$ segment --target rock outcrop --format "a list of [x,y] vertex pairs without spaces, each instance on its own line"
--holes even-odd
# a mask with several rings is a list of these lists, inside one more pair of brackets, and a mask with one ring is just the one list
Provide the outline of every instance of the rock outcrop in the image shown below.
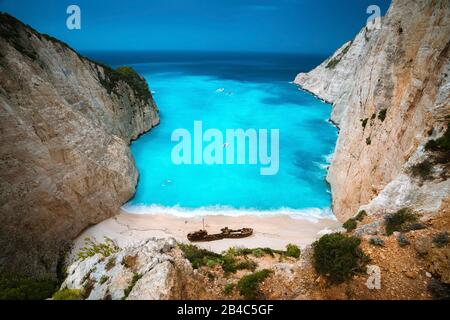
[[121,205],[134,195],[138,175],[129,147],[129,142],[159,123],[158,111],[145,81],[130,68],[111,69],[81,56],[65,44],[49,36],[41,34],[6,14],[0,14],[0,193],[1,222],[0,227],[0,271],[26,274],[41,277],[55,277],[58,259],[63,252],[66,244],[86,228],[116,214]]
[[333,104],[332,120],[341,128],[333,160],[327,178],[331,185],[333,198],[333,209],[338,218],[344,220],[356,214],[361,207],[369,213],[394,210],[407,206],[424,214],[440,211],[444,199],[448,199],[450,192],[450,184],[448,180],[449,160],[448,146],[440,149],[438,156],[432,149],[423,147],[431,140],[435,140],[447,133],[450,113],[450,3],[444,0],[420,1],[394,0],[379,29],[365,27],[353,41],[347,43],[321,65],[307,74],[299,74],[295,80],[300,86]]
[[183,290],[185,279],[193,276],[193,270],[188,260],[183,258],[180,251],[177,247],[174,239],[158,239],[152,238],[133,246],[122,248],[106,257],[99,253],[85,259],[78,259],[67,268],[67,277],[61,286],[61,290],[77,290],[83,299],[92,300],[164,300],[185,298]]

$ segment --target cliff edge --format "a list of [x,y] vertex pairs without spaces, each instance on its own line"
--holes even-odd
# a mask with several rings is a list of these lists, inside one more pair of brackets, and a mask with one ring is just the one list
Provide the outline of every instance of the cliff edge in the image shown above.
[[353,41],[348,42],[331,57],[311,72],[298,74],[295,81],[298,85],[333,104],[332,120],[341,128],[333,160],[327,177],[332,189],[334,213],[343,221],[364,209],[369,213],[391,212],[407,207],[425,215],[441,211],[450,193],[450,183],[448,179],[449,165],[448,126],[450,114],[450,2],[443,0],[421,1],[394,0],[387,14],[382,20],[380,29],[364,27]]
[[83,57],[63,43],[49,36],[41,34],[7,14],[0,14],[0,193],[1,197],[0,252],[0,271],[32,275],[36,277],[56,277],[58,261],[62,259],[68,243],[86,228],[116,214],[121,205],[131,198],[135,191],[138,175],[129,147],[129,142],[159,123],[158,111],[145,81],[130,68],[124,67],[114,70]]

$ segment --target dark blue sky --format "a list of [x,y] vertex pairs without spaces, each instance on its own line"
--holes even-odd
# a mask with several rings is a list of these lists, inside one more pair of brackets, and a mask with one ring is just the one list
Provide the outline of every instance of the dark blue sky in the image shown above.
[[[52,35],[66,42],[77,50],[170,50],[295,52],[329,54],[345,42],[353,38],[366,22],[369,16],[366,12],[367,7],[372,4],[380,5],[384,16],[391,0],[205,0],[89,0],[0,0],[0,10],[7,12],[42,32]],[[79,5],[81,9],[82,29],[69,31],[66,27],[66,10],[69,4]]]

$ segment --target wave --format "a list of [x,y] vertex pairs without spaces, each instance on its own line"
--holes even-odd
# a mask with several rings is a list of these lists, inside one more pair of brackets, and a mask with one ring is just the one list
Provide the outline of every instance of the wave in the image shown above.
[[302,219],[314,222],[325,219],[337,220],[332,211],[331,208],[310,208],[302,209],[282,208],[270,210],[246,209],[238,209],[228,206],[208,206],[196,208],[188,208],[177,206],[173,206],[169,207],[158,205],[132,204],[125,204],[121,209],[127,213],[147,215],[156,214],[167,214],[179,217],[189,218],[215,215],[232,216],[265,216],[263,217],[286,215],[296,219]]

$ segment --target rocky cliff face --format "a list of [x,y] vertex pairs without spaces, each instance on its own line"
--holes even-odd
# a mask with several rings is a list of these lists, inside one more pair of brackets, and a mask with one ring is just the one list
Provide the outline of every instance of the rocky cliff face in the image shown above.
[[58,40],[39,33],[6,14],[0,14],[0,193],[1,197],[0,252],[0,271],[11,271],[43,277],[56,275],[58,257],[62,252],[66,242],[74,238],[85,228],[115,214],[121,205],[133,195],[138,176],[129,148],[129,142],[159,123],[158,113],[145,80],[128,68],[113,70],[86,59]]
[[80,293],[80,298],[91,300],[163,300],[187,298],[185,290],[188,278],[193,277],[193,269],[189,262],[183,258],[181,252],[177,249],[175,239],[157,239],[151,238],[134,246],[123,248],[117,247],[117,251],[106,257],[99,253],[84,259],[78,259],[67,268],[67,277],[61,286],[61,290],[75,290]]
[[[450,113],[450,3],[444,0],[420,1],[394,0],[379,29],[364,28],[353,41],[347,43],[330,58],[311,72],[298,75],[295,82],[307,90],[332,103],[333,107],[332,119],[341,129],[334,157],[328,176],[332,188],[334,213],[343,220],[357,213],[361,207],[370,212],[382,212],[408,207],[425,214],[442,210],[443,199],[448,199],[450,192],[449,173],[448,125]],[[433,147],[438,140],[440,147]]]

